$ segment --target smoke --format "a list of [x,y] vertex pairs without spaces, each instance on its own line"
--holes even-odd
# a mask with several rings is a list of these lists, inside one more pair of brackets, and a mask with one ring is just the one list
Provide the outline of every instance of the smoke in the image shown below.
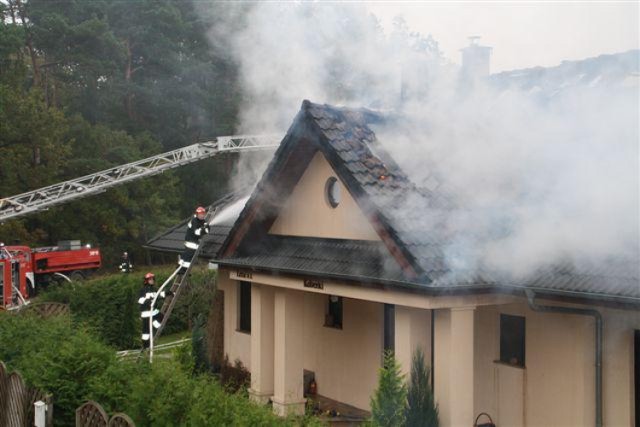
[[[445,60],[432,37],[410,32],[402,19],[396,19],[393,31],[386,35],[374,17],[358,4],[312,3],[264,3],[235,5],[227,3],[215,6],[215,21],[209,34],[213,49],[229,54],[238,63],[243,94],[240,132],[283,134],[305,98],[318,103],[396,110],[402,118],[374,129],[381,143],[418,186],[446,194],[457,208],[448,212],[422,211],[423,205],[405,200],[406,221],[422,234],[443,234],[435,227],[444,227],[448,237],[444,248],[447,265],[454,270],[492,269],[521,278],[539,267],[568,260],[577,265],[603,264],[612,258],[631,259],[630,265],[637,270],[639,241],[638,87],[613,84],[583,84],[552,94],[477,82],[463,87],[458,80],[458,68]],[[212,15],[212,4],[196,3],[203,14]]]
[[[489,269],[521,279],[539,268],[561,262],[570,262],[579,269],[603,270],[611,260],[625,259],[631,271],[624,273],[638,275],[639,218],[638,141],[638,100],[635,88],[609,86],[595,89],[580,88],[542,101],[520,91],[499,91],[489,87],[477,88],[460,98],[442,99],[438,102],[407,106],[402,124],[377,129],[377,136],[388,148],[402,168],[418,185],[450,196],[457,208],[444,214],[448,236],[446,248],[447,264],[455,270]],[[403,207],[407,213],[419,208],[409,199]],[[443,212],[424,212],[426,225],[429,217]]]

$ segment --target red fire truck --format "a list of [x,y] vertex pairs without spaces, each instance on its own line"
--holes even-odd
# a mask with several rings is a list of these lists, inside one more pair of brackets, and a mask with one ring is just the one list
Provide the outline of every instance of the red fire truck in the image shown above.
[[81,246],[79,241],[66,241],[52,247],[30,248],[26,246],[6,246],[0,247],[0,309],[13,309],[25,304],[31,296],[35,295],[38,288],[55,281],[57,277],[67,277],[73,280],[81,279],[101,266],[101,257],[100,250],[89,245]]

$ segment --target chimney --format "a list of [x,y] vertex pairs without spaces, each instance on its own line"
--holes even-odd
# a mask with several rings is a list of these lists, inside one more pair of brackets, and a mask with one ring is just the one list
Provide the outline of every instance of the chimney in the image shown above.
[[461,71],[463,79],[470,80],[482,79],[488,77],[490,73],[490,57],[492,48],[478,44],[479,36],[472,36],[468,38],[470,42],[469,46],[462,49],[462,67]]

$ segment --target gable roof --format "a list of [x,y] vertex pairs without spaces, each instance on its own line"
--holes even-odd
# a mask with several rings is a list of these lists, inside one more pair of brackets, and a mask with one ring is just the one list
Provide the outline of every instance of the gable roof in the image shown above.
[[[506,279],[489,272],[477,272],[471,275],[450,274],[443,252],[447,241],[445,218],[455,205],[442,188],[432,191],[416,187],[382,147],[370,126],[395,119],[370,110],[342,108],[316,104],[305,101],[264,174],[214,258],[219,264],[284,272],[338,277],[355,281],[389,283],[435,292],[455,292],[460,290],[493,291],[517,291],[526,287],[550,294],[640,304],[640,280],[636,269],[615,268],[611,271],[580,270],[568,265],[544,269],[525,280]],[[336,240],[270,236],[268,232],[283,204],[317,152],[321,151],[382,240],[376,246],[361,247],[365,243]],[[342,262],[350,250],[363,251],[363,266]],[[423,218],[428,213],[432,227],[425,231]]]
[[420,237],[415,231],[408,228],[406,219],[399,215],[401,203],[409,199],[426,209],[444,203],[441,197],[421,191],[414,185],[383,148],[369,126],[387,119],[382,114],[364,109],[339,108],[315,104],[305,100],[299,112],[255,190],[235,224],[222,248],[219,259],[232,258],[244,252],[243,246],[255,246],[257,242],[266,239],[267,231],[276,219],[278,211],[304,172],[315,152],[321,152],[327,160],[378,234],[391,256],[401,268],[407,280],[420,283],[428,283],[447,271],[437,242]]

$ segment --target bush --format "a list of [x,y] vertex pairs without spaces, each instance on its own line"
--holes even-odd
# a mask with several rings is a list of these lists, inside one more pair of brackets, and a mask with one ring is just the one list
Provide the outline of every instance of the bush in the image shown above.
[[228,355],[225,356],[220,372],[220,380],[223,386],[230,392],[235,393],[239,391],[248,389],[251,380],[250,373],[239,359],[236,359],[233,365],[229,362]]
[[[82,283],[66,283],[52,286],[40,296],[38,300],[69,303],[74,322],[85,325],[93,330],[105,343],[120,349],[130,349],[140,347],[141,324],[139,306],[137,301],[143,281],[143,273],[119,274],[96,278]],[[205,270],[201,271],[196,270],[192,275],[190,285],[183,289],[162,334],[168,334],[186,330],[191,327],[192,318],[198,315],[207,316],[215,289],[215,274]],[[172,271],[164,269],[156,273],[156,280],[160,286]]]
[[67,317],[50,318],[46,321],[29,314],[17,316],[0,312],[0,340],[3,344],[0,348],[0,358],[12,369],[18,370],[28,384],[53,394],[56,425],[74,425],[74,410],[87,399],[91,390],[90,383],[93,377],[104,371],[117,362],[114,350],[104,345],[86,329],[75,329]]
[[80,283],[66,283],[52,286],[40,296],[40,300],[68,303],[75,323],[85,325],[90,328],[107,344],[120,349],[134,348],[139,346],[140,329],[139,310],[137,301],[140,284],[142,280],[141,275],[114,275],[103,278],[99,278]]
[[430,369],[425,365],[424,354],[419,347],[413,355],[410,381],[407,394],[406,427],[438,427],[439,423],[438,416],[438,410],[430,384]]
[[157,359],[150,365],[145,358],[136,362],[116,360],[114,349],[104,345],[89,330],[75,327],[68,317],[62,317],[45,320],[32,315],[17,316],[0,311],[0,359],[6,362],[8,369],[19,371],[28,384],[53,394],[55,425],[74,426],[75,409],[90,399],[101,404],[108,413],[126,412],[138,426],[164,426],[183,425],[198,426],[221,425],[260,425],[265,426],[288,425],[319,425],[318,419],[293,417],[283,420],[274,415],[268,407],[253,404],[242,393],[228,394],[215,378],[207,374],[192,376],[193,362],[188,345],[179,348],[173,359]]
[[379,371],[378,387],[375,392],[371,400],[372,422],[373,426],[383,426],[388,427],[403,426],[405,419],[405,411],[407,391],[403,376],[401,373],[399,364],[396,360],[392,351],[385,351],[383,366]]

